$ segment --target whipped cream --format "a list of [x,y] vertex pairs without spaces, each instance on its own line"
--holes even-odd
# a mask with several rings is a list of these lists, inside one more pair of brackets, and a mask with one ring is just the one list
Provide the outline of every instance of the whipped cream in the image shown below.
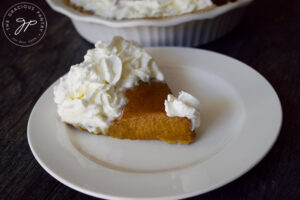
[[165,100],[165,110],[167,114],[167,116],[172,117],[176,116],[181,117],[187,117],[191,122],[191,129],[193,130],[198,127],[200,126],[200,117],[199,108],[200,104],[198,100],[193,96],[188,93],[181,91],[179,94],[178,98],[177,98],[170,94],[167,96],[167,100]]
[[131,88],[137,85],[140,80],[146,82],[151,79],[155,79],[161,81],[164,79],[163,74],[159,71],[158,67],[150,55],[136,43],[132,41],[127,41],[120,37],[116,37],[110,42],[104,42],[100,41],[95,44],[95,48],[87,51],[83,62],[72,66],[69,72],[60,79],[59,84],[54,87],[54,100],[57,105],[58,115],[61,117],[62,121],[87,130],[92,133],[101,133],[105,134],[113,120],[121,116],[123,109],[127,102],[125,95],[126,89]]
[[153,17],[174,16],[192,12],[198,11],[209,8],[213,6],[212,0],[69,0],[74,4],[88,11],[91,11],[95,14],[105,18],[112,19],[129,19],[142,18]]

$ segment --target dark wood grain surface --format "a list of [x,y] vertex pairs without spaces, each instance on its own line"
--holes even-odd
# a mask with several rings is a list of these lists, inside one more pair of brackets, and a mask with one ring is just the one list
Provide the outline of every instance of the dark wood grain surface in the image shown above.
[[[212,43],[198,47],[222,53],[233,57],[251,66],[263,75],[273,86],[277,92],[281,101],[283,109],[283,124],[278,140],[267,156],[256,166],[245,175],[225,186],[194,198],[205,200],[229,200],[233,199],[254,200],[272,200],[291,199],[295,200],[300,199],[300,51],[300,0],[256,0],[249,8],[244,20],[235,30],[224,37]],[[27,48],[16,47],[5,38],[1,28],[0,63],[0,159],[0,199],[94,199],[63,185],[44,171],[34,158],[28,146],[26,131],[28,118],[35,103],[47,87],[67,71],[71,65],[81,61],[87,49],[94,46],[79,37],[68,18],[51,10],[44,1],[37,1],[27,0],[35,3],[43,9],[47,17],[48,23],[48,29],[44,38],[37,45]],[[6,9],[18,1],[7,1],[1,1],[1,20]]]

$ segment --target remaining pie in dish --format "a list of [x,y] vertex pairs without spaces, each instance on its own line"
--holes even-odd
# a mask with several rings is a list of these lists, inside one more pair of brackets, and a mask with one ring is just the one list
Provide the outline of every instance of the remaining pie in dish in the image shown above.
[[127,41],[120,37],[116,37],[110,42],[101,42],[96,43],[96,48],[88,51],[82,63],[72,66],[69,72],[61,78],[59,84],[54,87],[54,99],[57,105],[58,113],[60,117],[63,121],[76,127],[94,134],[101,134],[122,139],[159,140],[171,143],[177,143],[188,144],[195,140],[195,134],[194,130],[200,125],[199,103],[197,99],[191,95],[185,92],[180,92],[178,98],[174,97],[157,65],[151,56],[135,42]]
[[237,1],[238,0],[63,0],[65,4],[83,13],[88,14],[94,14],[107,19],[114,19],[118,20],[131,19],[157,19],[182,15],[191,13],[200,12],[204,12],[212,9],[219,6]]

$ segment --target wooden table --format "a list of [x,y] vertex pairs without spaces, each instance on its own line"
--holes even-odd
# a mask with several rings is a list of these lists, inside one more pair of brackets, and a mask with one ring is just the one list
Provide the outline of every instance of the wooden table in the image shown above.
[[[281,101],[283,109],[283,120],[282,129],[276,144],[264,159],[245,175],[229,184],[216,190],[199,196],[194,199],[213,200],[234,199],[253,200],[300,199],[300,62],[300,1],[294,0],[289,1],[281,0],[256,0],[249,8],[244,20],[235,30],[224,37],[212,43],[198,47],[222,53],[235,58],[251,66],[263,75],[273,86],[277,92]],[[34,158],[29,148],[26,133],[27,121],[34,104],[45,90],[59,77],[68,71],[70,66],[81,61],[86,51],[93,46],[78,35],[68,18],[57,13],[50,9],[44,1],[35,1],[29,0],[42,8],[47,16],[48,28],[46,35],[37,45],[27,48],[18,47],[10,43],[3,35],[2,29],[1,36],[0,54],[1,58],[0,83],[0,104],[1,108],[0,117],[0,199],[94,199],[61,184],[44,171]],[[8,7],[19,1],[1,1],[1,17]]]

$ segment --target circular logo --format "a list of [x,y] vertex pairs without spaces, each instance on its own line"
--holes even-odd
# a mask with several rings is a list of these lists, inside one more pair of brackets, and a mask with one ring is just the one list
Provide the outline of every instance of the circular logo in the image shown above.
[[3,30],[5,35],[9,41],[18,46],[25,47],[33,46],[39,42],[43,37],[46,31],[47,27],[47,23],[45,15],[39,7],[32,3],[25,2],[21,2],[14,5],[9,8],[6,12],[3,18],[2,25]]

